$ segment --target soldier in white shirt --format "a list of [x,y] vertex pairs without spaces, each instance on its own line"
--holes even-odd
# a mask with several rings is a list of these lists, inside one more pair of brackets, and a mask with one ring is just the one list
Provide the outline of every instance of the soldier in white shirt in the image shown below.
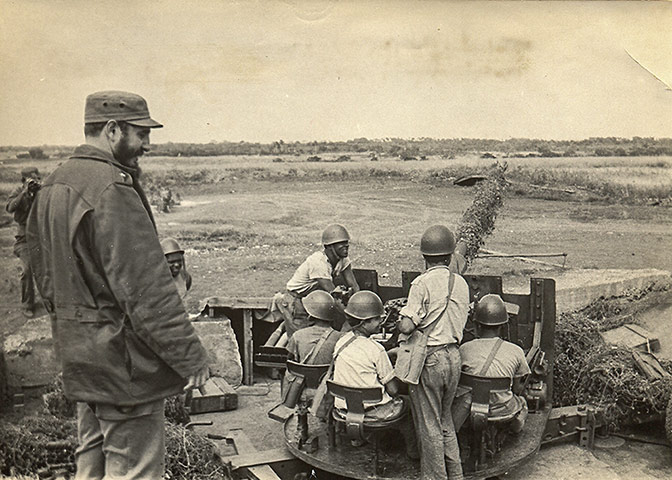
[[[348,257],[350,236],[344,226],[337,224],[333,224],[326,227],[322,234],[322,242],[324,249],[310,255],[297,269],[286,285],[286,292],[277,296],[274,300],[284,319],[287,336],[291,337],[297,330],[309,326],[308,315],[300,300],[315,290],[323,290],[337,297],[345,291],[339,287],[336,287],[334,281],[339,274],[343,277],[349,294],[359,291],[359,286],[352,271],[351,263]],[[341,325],[337,320],[334,324],[334,329],[340,329]]]
[[467,319],[469,299],[468,283],[458,274],[448,269],[457,244],[452,232],[444,225],[434,225],[426,230],[421,239],[421,252],[425,260],[427,270],[412,282],[406,306],[401,309],[398,324],[399,333],[410,334],[417,329],[428,331],[427,356],[417,385],[409,385],[409,389],[417,434],[421,444],[421,476],[422,480],[462,479],[463,475],[456,432],[452,421],[451,408],[459,380],[461,363],[458,348]]

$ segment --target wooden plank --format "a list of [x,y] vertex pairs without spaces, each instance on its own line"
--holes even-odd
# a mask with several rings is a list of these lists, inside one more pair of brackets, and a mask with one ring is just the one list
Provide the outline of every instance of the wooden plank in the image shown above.
[[[227,438],[231,438],[233,441],[239,456],[241,452],[255,452],[256,448],[254,445],[243,431],[243,430],[239,428],[235,428],[229,430],[226,435]],[[228,461],[231,460],[236,457],[229,457]]]
[[257,451],[254,445],[247,436],[242,429],[232,429],[227,432],[226,437],[233,440],[238,455],[223,457],[221,462],[225,463],[230,462],[234,470],[245,468],[253,477],[259,480],[280,480],[269,464],[296,460],[296,457],[285,447],[278,449],[274,449],[263,451]]
[[260,480],[282,480],[273,470],[269,465],[262,465],[248,468],[248,473],[252,475],[255,479]]
[[253,377],[253,331],[252,333],[253,324],[252,311],[249,309],[244,309],[243,313],[243,383],[246,385],[253,385],[254,382]]
[[234,468],[239,468],[263,465],[278,462],[286,461],[296,459],[287,448],[283,448],[261,451],[251,451],[251,452],[229,457],[223,459],[224,462],[230,462]]
[[271,297],[210,297],[204,303],[210,308],[224,308],[241,309],[245,308],[265,310],[269,307],[271,301]]
[[645,375],[649,379],[657,379],[671,376],[663,367],[653,353],[633,351],[633,357],[635,364],[639,371]]
[[602,337],[606,343],[624,346],[647,352],[657,352],[660,348],[660,343],[658,339],[653,337],[652,333],[637,325],[632,324],[628,324],[605,332],[601,332]]
[[[527,258],[527,256],[512,256],[512,258],[531,263],[534,263],[562,268],[566,268],[564,262],[562,265],[555,263],[547,262],[530,258]],[[509,254],[492,250],[481,248],[480,251],[486,254],[491,255],[504,256]]]

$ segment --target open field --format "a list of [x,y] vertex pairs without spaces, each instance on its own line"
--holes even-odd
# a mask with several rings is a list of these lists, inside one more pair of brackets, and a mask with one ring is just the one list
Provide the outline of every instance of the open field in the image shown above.
[[[423,264],[416,248],[422,231],[430,224],[440,222],[455,228],[473,198],[473,189],[453,186],[452,180],[462,174],[483,172],[494,160],[467,156],[454,159],[431,158],[425,161],[401,161],[387,157],[373,162],[365,154],[352,154],[350,162],[334,162],[338,154],[328,154],[319,162],[308,162],[302,157],[289,157],[274,163],[274,157],[146,157],[141,162],[149,187],[166,186],[179,193],[183,203],[168,214],[156,214],[160,236],[175,236],[187,251],[187,261],[195,282],[187,305],[193,312],[201,299],[213,295],[268,296],[282,288],[296,266],[316,248],[322,228],[333,221],[347,225],[353,237],[351,256],[356,266],[378,269],[384,283],[399,283],[401,270],[420,270]],[[515,182],[497,219],[495,231],[484,247],[508,253],[568,253],[567,266],[576,269],[658,268],[672,271],[672,210],[664,205],[632,205],[577,188],[573,194],[528,188],[515,177],[567,189],[567,179],[590,179],[607,191],[614,191],[626,184],[631,193],[639,184],[648,193],[666,190],[668,199],[672,182],[672,157],[598,158],[508,159],[508,178]],[[0,293],[4,312],[16,311],[18,284],[15,274],[18,262],[11,254],[13,230],[5,218],[5,227],[0,230],[0,250],[10,268],[3,269]],[[503,275],[506,280],[537,274],[552,268],[510,259],[478,259],[470,272]],[[6,159],[0,179],[3,192],[17,184],[10,181],[28,161]],[[62,159],[51,159],[37,163],[45,173],[53,170]]]
[[[215,183],[225,180],[247,179],[290,180],[301,178],[338,180],[375,178],[397,178],[441,184],[463,175],[482,172],[495,161],[508,163],[508,178],[516,184],[514,190],[519,195],[548,196],[548,191],[526,187],[530,184],[549,187],[576,188],[592,191],[595,198],[616,202],[634,203],[649,199],[669,202],[672,195],[672,157],[598,157],[514,158],[487,159],[475,154],[449,158],[429,156],[424,160],[403,161],[396,157],[381,156],[372,161],[370,153],[320,153],[320,161],[309,161],[307,155],[191,157],[147,157],[141,161],[150,181],[167,185]],[[20,168],[31,161],[5,158],[0,160],[5,168],[0,171],[0,192],[7,192],[17,180]],[[32,161],[45,172],[53,170],[63,158]],[[344,156],[350,161],[336,161]]]
[[[350,162],[306,162],[304,158],[289,157],[277,163],[270,157],[145,158],[141,163],[150,187],[167,186],[179,193],[183,202],[170,213],[156,213],[160,237],[175,236],[186,250],[188,267],[195,281],[186,301],[190,312],[196,313],[201,300],[210,296],[269,296],[282,288],[296,267],[309,254],[318,249],[321,230],[330,222],[346,224],[353,238],[350,254],[355,267],[376,268],[383,284],[399,284],[401,270],[420,270],[423,263],[418,251],[419,237],[427,226],[440,222],[456,228],[473,199],[474,189],[454,186],[451,178],[480,171],[494,161],[472,157],[405,162],[392,159],[372,160],[353,156]],[[636,269],[653,268],[672,271],[672,209],[664,202],[656,206],[615,201],[616,196],[598,195],[578,188],[574,195],[525,187],[524,181],[565,188],[574,185],[566,180],[594,181],[608,192],[618,192],[626,184],[631,193],[636,180],[644,186],[642,199],[658,188],[670,195],[672,157],[630,158],[507,159],[511,181],[519,182],[505,198],[494,232],[486,241],[485,248],[510,253],[567,253],[567,268],[598,273],[600,269]],[[634,445],[627,452],[597,450],[595,457],[572,446],[551,449],[511,478],[568,478],[582,475],[586,478],[658,478],[670,468],[659,447]],[[0,271],[1,335],[15,331],[25,321],[18,311],[18,260],[12,256],[13,228],[8,223],[0,229],[0,251],[6,267]],[[528,276],[554,276],[562,269],[510,259],[476,259],[469,272],[504,276],[504,289],[527,281]],[[221,420],[229,425],[264,423],[265,411],[250,408],[223,414]],[[0,188],[5,192],[17,185],[18,171],[27,161],[6,160],[0,175]],[[260,427],[251,435],[268,449],[281,446],[281,439]],[[564,475],[568,456],[583,455],[569,476]],[[37,163],[44,172],[52,170],[61,160],[53,159]],[[261,404],[257,396],[242,405]],[[557,257],[546,261],[561,262]]]

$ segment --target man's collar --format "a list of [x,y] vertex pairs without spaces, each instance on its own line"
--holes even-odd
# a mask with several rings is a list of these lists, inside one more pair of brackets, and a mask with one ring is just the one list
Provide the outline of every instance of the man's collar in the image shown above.
[[82,144],[75,148],[70,158],[86,158],[109,163],[127,172],[135,178],[138,173],[138,169],[137,169],[123,165],[114,158],[112,154],[89,144]]
[[449,266],[447,265],[434,265],[426,269],[426,272],[430,272],[429,271],[441,268],[444,268],[449,269]]

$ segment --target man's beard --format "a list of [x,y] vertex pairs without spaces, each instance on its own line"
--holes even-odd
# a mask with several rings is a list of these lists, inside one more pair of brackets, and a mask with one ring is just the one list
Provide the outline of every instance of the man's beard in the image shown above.
[[142,148],[134,149],[130,148],[125,134],[124,133],[117,147],[113,151],[113,155],[118,162],[125,166],[138,169],[139,165],[138,161],[140,156],[144,153]]

